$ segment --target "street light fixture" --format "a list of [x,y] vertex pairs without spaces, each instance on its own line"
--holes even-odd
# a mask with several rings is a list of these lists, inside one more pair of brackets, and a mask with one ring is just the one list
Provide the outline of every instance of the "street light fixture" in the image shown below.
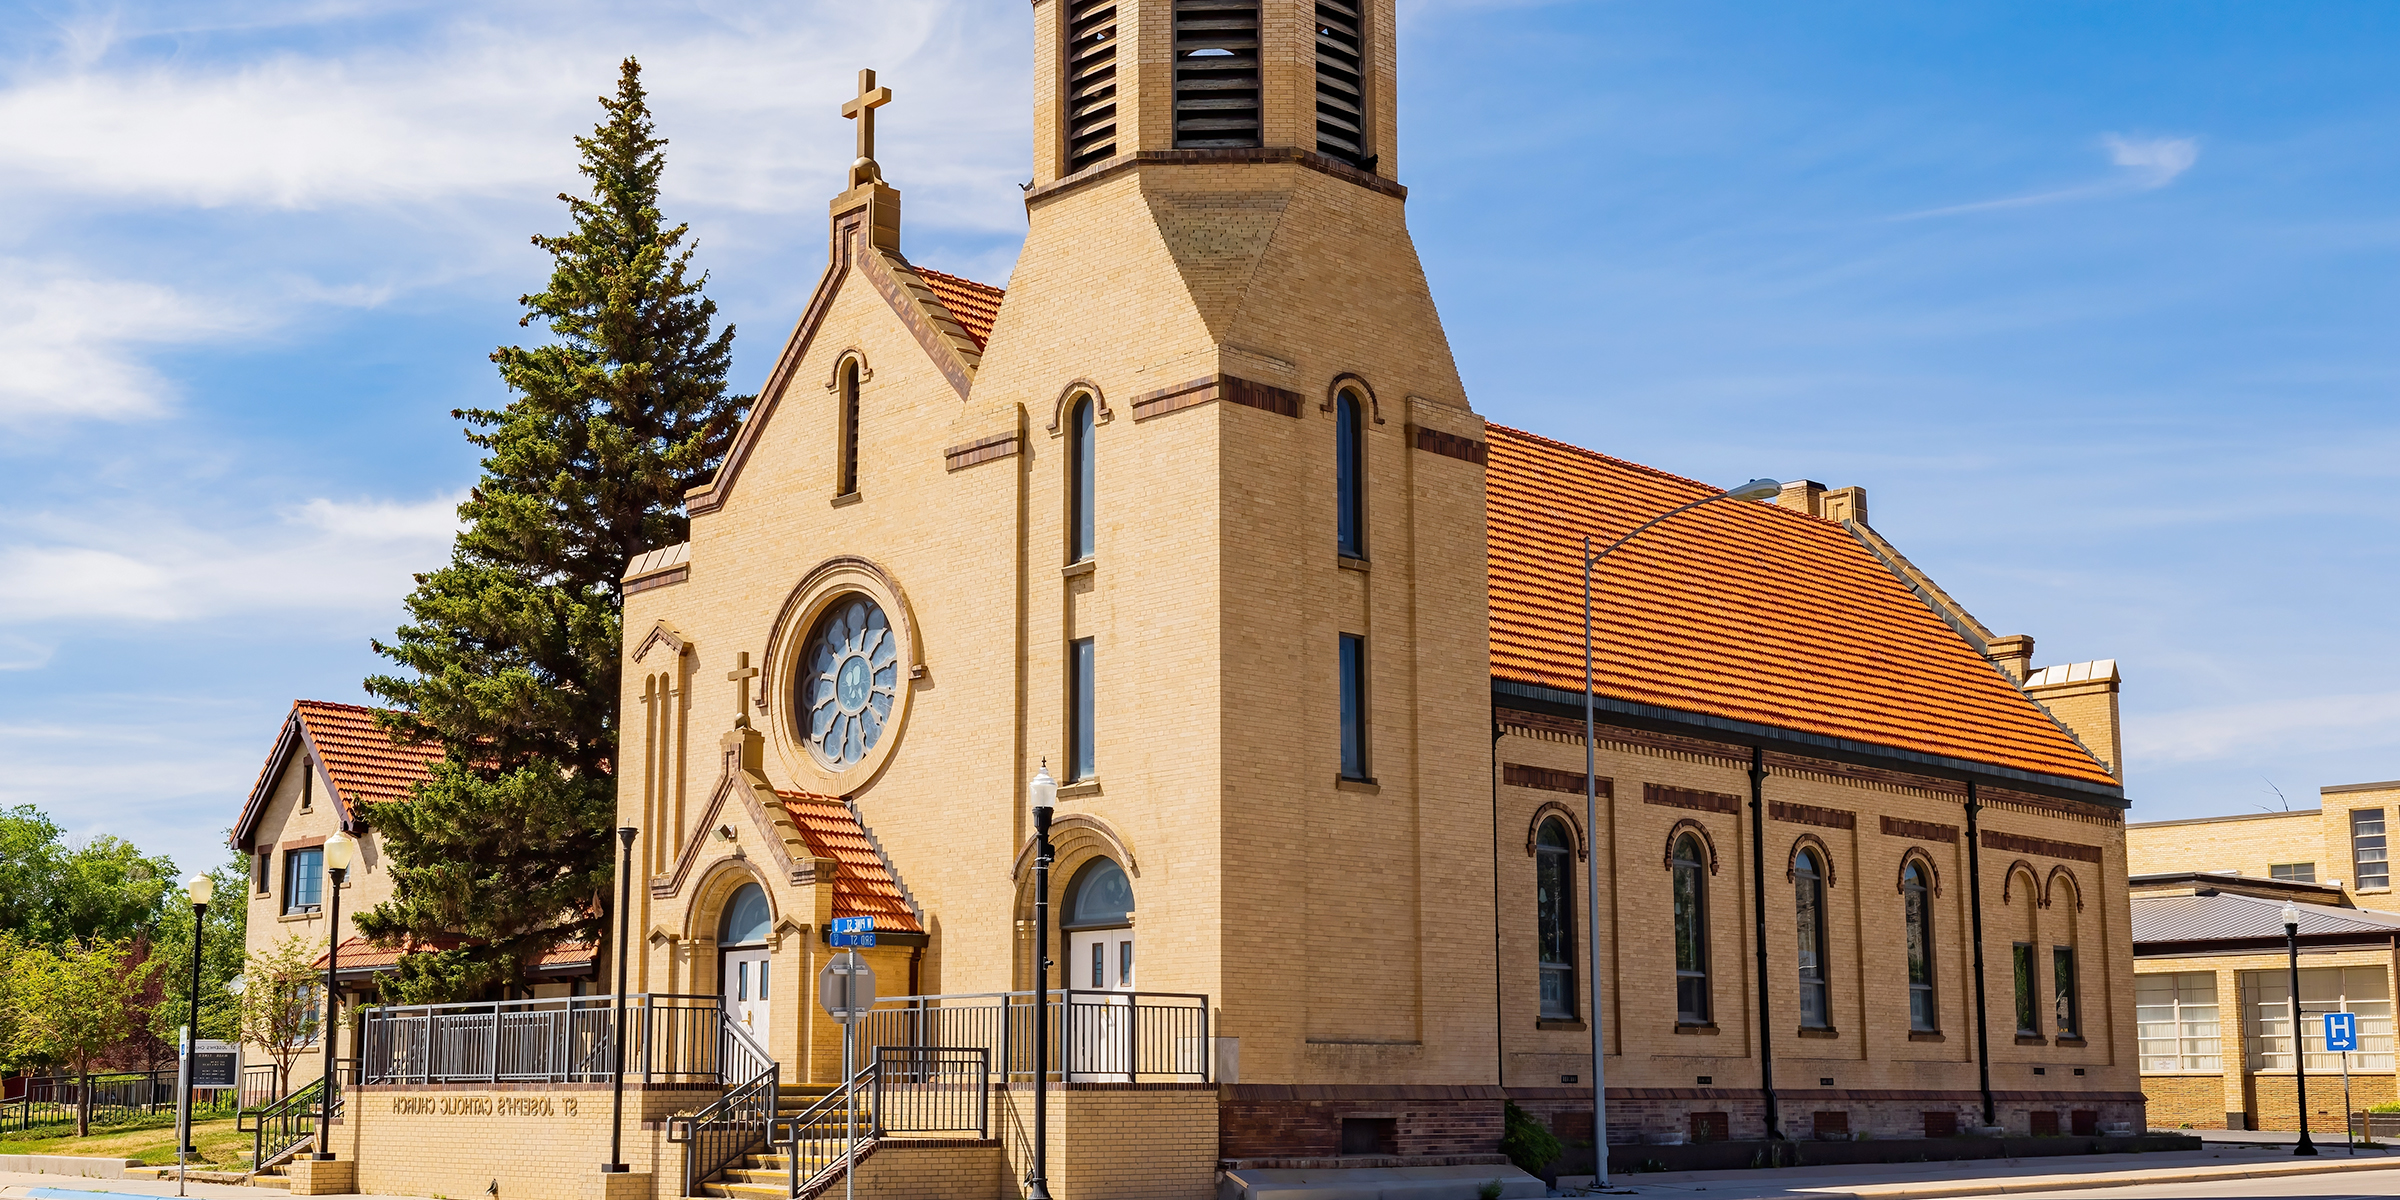
[[1058,785],[1046,768],[1046,758],[1028,785],[1028,796],[1036,830],[1035,947],[1034,1066],[1033,1077],[1035,1101],[1033,1141],[1034,1163],[1026,1194],[1027,1200],[1051,1200],[1046,1177],[1047,1074],[1049,1042],[1048,983],[1049,875],[1053,854],[1050,836]]
[[336,1059],[338,988],[338,954],[340,942],[340,891],[357,844],[344,832],[338,829],[323,845],[323,863],[328,873],[329,948],[326,981],[325,1014],[321,1031],[325,1049],[322,1085],[322,1107],[316,1149],[310,1157],[313,1161],[330,1162],[336,1158],[331,1148],[331,1123],[338,1091]]
[[2297,943],[2297,933],[2301,914],[2294,903],[2287,901],[2281,914],[2287,936],[2287,944],[2291,1021],[2293,1028],[2293,1048],[2297,1107],[2299,1113],[2300,1137],[2294,1151],[2294,1156],[2316,1156],[2318,1152],[2310,1136],[2305,1088],[2304,1030],[2302,1024]]
[[189,1028],[184,1049],[184,1085],[181,1098],[184,1105],[183,1135],[178,1157],[195,1153],[191,1130],[192,1088],[190,1084],[191,1055],[200,1036],[201,971],[204,915],[213,897],[213,879],[205,872],[190,877],[186,889],[193,911],[193,942]]
[[[1593,642],[1593,575],[1596,564],[1643,533],[1680,514],[1719,500],[1757,501],[1771,498],[1783,490],[1780,481],[1757,477],[1748,483],[1680,505],[1644,523],[1595,553],[1590,536],[1585,536],[1582,553],[1584,617],[1586,786],[1585,859],[1587,866],[1587,921],[1589,952],[1591,1050],[1594,1110],[1595,1184],[1604,1188],[1610,1185],[1605,1110],[1605,1079],[1602,993],[1599,965],[1602,960],[1601,929],[1599,918],[1599,856],[1591,851],[1597,830],[1596,777],[1596,697]],[[1763,1082],[1771,1090],[1770,1074]],[[1770,1133],[1775,1121],[1769,1112]],[[1766,1065],[1762,1042],[1762,1070]]]

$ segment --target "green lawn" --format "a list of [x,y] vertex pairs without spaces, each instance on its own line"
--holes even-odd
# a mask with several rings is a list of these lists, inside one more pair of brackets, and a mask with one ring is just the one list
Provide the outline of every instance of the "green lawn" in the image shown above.
[[[0,1136],[0,1154],[65,1155],[133,1159],[156,1165],[172,1165],[177,1157],[172,1117],[160,1117],[150,1127],[96,1129],[90,1138]],[[234,1118],[201,1121],[194,1125],[195,1166],[207,1165],[222,1169],[237,1168],[246,1163],[253,1145],[253,1135],[236,1131]],[[71,1135],[72,1125],[64,1129]]]

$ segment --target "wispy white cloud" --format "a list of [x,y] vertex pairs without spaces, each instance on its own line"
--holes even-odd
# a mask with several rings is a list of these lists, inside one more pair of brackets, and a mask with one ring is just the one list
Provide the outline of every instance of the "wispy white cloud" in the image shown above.
[[2168,186],[2198,163],[2199,145],[2195,138],[2129,138],[2109,133],[2100,139],[2118,173],[2102,180],[2071,187],[1919,211],[1892,218],[1906,220],[2026,207],[2154,190]]
[[0,424],[59,418],[130,419],[156,414],[167,407],[177,388],[145,362],[146,353],[158,347],[190,343],[254,327],[258,318],[222,301],[204,301],[154,283],[80,277],[28,263],[0,260],[0,385]]
[[167,513],[116,514],[106,521],[46,522],[47,528],[0,548],[0,625],[182,621],[235,612],[257,615],[300,612],[383,613],[408,590],[411,574],[437,562],[457,527],[455,494],[414,503],[314,499],[283,513],[280,521],[229,533],[202,527]]
[[16,635],[0,634],[0,671],[37,669],[48,664],[55,652],[56,644]]
[[2400,691],[2263,700],[2155,714],[2128,724],[2126,736],[2128,762],[2143,766],[2167,766],[2238,759],[2273,758],[2287,760],[2300,755],[2400,744]]

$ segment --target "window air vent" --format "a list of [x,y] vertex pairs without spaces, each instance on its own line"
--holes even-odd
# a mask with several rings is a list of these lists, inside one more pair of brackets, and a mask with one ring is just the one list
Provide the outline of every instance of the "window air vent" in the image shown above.
[[1067,110],[1069,173],[1113,156],[1117,150],[1118,112],[1117,56],[1118,50],[1118,0],[1076,0],[1070,11],[1068,54]]
[[1175,0],[1174,145],[1179,148],[1255,147],[1261,144],[1260,105],[1260,44],[1257,0]]
[[1361,0],[1315,0],[1317,150],[1355,164],[1365,157],[1364,75]]

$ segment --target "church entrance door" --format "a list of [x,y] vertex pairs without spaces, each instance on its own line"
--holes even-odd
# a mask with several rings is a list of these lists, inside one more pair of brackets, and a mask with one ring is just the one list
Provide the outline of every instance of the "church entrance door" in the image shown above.
[[771,952],[765,948],[727,950],[723,956],[724,971],[723,994],[727,1019],[738,1025],[764,1048],[768,1044],[771,1019],[769,1005],[773,988]]
[[1071,1055],[1066,1064],[1071,1082],[1133,1082],[1134,1065],[1134,1014],[1131,1006],[1135,987],[1134,930],[1127,928],[1068,932],[1070,982],[1067,1047]]

